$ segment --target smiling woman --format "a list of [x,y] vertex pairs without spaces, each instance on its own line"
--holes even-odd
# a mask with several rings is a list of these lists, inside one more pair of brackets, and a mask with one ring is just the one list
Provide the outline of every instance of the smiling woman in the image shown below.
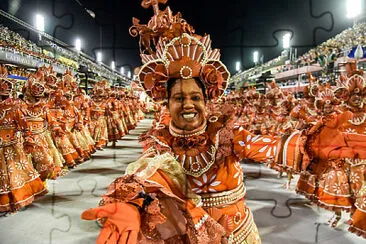
[[[243,172],[239,162],[242,158],[249,158],[261,163],[273,159],[279,150],[281,141],[276,138],[254,135],[245,130],[234,129],[234,114],[230,107],[223,106],[220,111],[208,110],[206,101],[215,101],[225,92],[230,74],[220,59],[220,53],[218,49],[211,50],[211,41],[209,35],[201,36],[194,34],[193,28],[178,14],[174,16],[169,8],[164,11],[158,10],[157,1],[144,1],[148,6],[153,5],[155,14],[148,25],[141,25],[135,18],[131,33],[140,33],[141,53],[143,65],[139,70],[137,77],[147,93],[154,101],[166,103],[169,111],[169,119],[165,119],[157,126],[150,129],[141,139],[145,151],[139,160],[129,165],[124,176],[116,179],[110,186],[100,203],[100,207],[87,210],[81,216],[85,219],[100,219],[104,224],[97,243],[261,243],[259,235],[250,210],[246,206],[244,199],[246,189],[243,180]],[[151,40],[156,46],[150,47]]]
[[206,107],[204,94],[206,94],[201,82],[192,78],[187,80],[179,79],[175,80],[171,82],[172,86],[168,81],[168,105],[170,113],[172,116],[171,128],[173,126],[178,128],[182,130],[182,133],[192,133],[192,131],[203,128],[205,124]]

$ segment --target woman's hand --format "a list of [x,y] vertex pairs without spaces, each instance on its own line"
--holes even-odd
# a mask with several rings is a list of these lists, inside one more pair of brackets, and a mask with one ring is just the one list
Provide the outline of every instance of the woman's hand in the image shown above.
[[85,211],[81,214],[82,219],[88,220],[92,220],[102,218],[107,218],[100,233],[96,243],[99,244],[115,243],[122,244],[133,244],[137,243],[138,234],[140,229],[141,220],[140,219],[140,214],[136,206],[126,203],[112,203],[103,206],[89,209]]

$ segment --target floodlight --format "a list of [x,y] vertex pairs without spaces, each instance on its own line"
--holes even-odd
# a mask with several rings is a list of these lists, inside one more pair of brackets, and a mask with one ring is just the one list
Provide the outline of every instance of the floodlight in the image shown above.
[[102,52],[97,52],[97,62],[101,63],[102,61]]
[[78,37],[75,41],[75,48],[77,51],[81,51],[81,41]]
[[39,14],[36,14],[35,19],[35,25],[36,29],[42,32],[46,31],[45,30],[45,20],[43,16]]
[[236,71],[240,71],[241,69],[241,65],[240,61],[237,61],[236,64]]
[[253,54],[253,61],[254,63],[258,63],[259,59],[259,52],[258,51],[254,51]]
[[355,18],[359,16],[361,14],[362,10],[362,1],[360,0],[347,0],[347,8],[346,14],[347,18]]
[[283,48],[286,49],[290,47],[290,43],[291,35],[290,33],[286,33],[283,37]]

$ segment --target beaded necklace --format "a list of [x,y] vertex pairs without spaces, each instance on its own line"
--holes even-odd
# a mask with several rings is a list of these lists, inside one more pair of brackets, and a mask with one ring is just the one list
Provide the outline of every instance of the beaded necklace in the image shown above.
[[199,127],[196,129],[192,131],[189,131],[189,133],[184,133],[184,130],[179,129],[175,127],[172,123],[171,121],[169,125],[169,130],[170,134],[174,136],[175,137],[180,137],[185,138],[199,135],[203,134],[206,130],[207,126],[207,120],[205,120],[203,124]]

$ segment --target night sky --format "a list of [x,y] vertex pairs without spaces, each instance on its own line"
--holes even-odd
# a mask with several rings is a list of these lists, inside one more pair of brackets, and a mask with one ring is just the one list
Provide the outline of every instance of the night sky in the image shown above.
[[[253,67],[252,54],[254,50],[258,50],[265,62],[279,56],[282,50],[282,38],[284,31],[289,30],[293,32],[291,44],[299,49],[297,53],[301,54],[331,37],[352,26],[352,20],[346,18],[346,0],[255,0],[251,1],[237,0],[213,1],[205,0],[168,0],[167,5],[161,5],[160,10],[169,5],[174,14],[179,11],[189,24],[193,25],[197,34],[207,33],[211,35],[212,47],[221,49],[222,60],[231,72],[235,73],[235,61],[241,61],[244,69]],[[73,46],[76,37],[81,37],[83,44],[83,51],[93,57],[101,48],[103,53],[103,62],[108,65],[115,59],[117,70],[122,65],[132,65],[133,67],[141,65],[138,48],[138,39],[130,36],[128,30],[132,22],[132,17],[137,17],[145,24],[153,14],[153,10],[141,8],[141,0],[94,0],[90,1],[82,0],[1,0],[0,8],[33,25],[35,13],[42,13],[46,19],[46,32]],[[95,20],[86,12],[85,8],[92,10],[96,15]]]

